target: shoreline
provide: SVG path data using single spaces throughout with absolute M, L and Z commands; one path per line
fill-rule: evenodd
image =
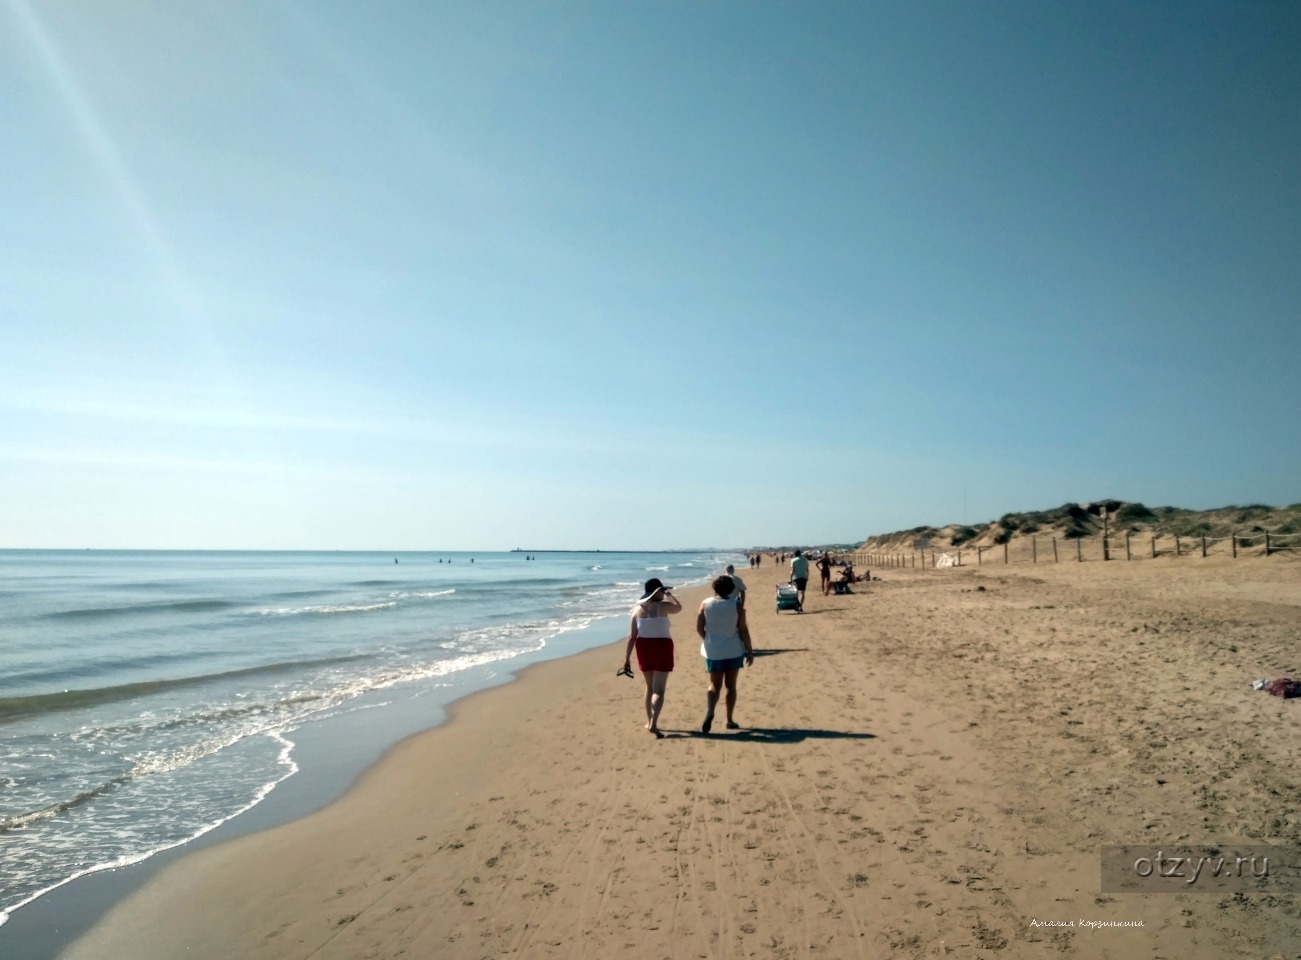
M 280 782 L 264 799 L 199 836 L 124 866 L 103 868 L 64 882 L 12 912 L 0 929 L 0 953 L 12 960 L 47 960 L 62 953 L 120 903 L 153 881 L 160 871 L 203 850 L 295 822 L 339 801 L 373 766 L 408 739 L 450 723 L 459 702 L 508 685 L 539 665 L 622 644 L 623 640 L 590 642 L 591 636 L 622 631 L 624 617 L 614 617 L 556 637 L 543 648 L 510 659 L 472 667 L 457 686 L 433 687 L 411 697 L 305 724 L 291 734 L 300 771 Z M 706 589 L 701 585 L 680 591 L 684 597 Z M 383 699 L 382 691 L 364 695 Z
M 1101 896 L 1097 846 L 1113 842 L 1295 842 L 1299 830 L 1276 798 L 1295 794 L 1301 723 L 1297 705 L 1250 691 L 1250 678 L 1287 666 L 1301 614 L 1301 566 L 1267 561 L 1234 568 L 1213 560 L 1176 567 L 893 572 L 850 597 L 810 596 L 805 615 L 776 614 L 762 586 L 773 569 L 746 574 L 758 661 L 741 675 L 740 731 L 702 736 L 703 672 L 695 653 L 692 598 L 674 624 L 680 664 L 669 684 L 660 742 L 642 731 L 640 683 L 613 677 L 612 644 L 530 666 L 511 684 L 458 699 L 448 723 L 405 739 L 362 775 L 342 798 L 308 817 L 181 858 L 116 907 L 62 956 L 80 958 L 255 957 L 537 956 L 746 955 L 752 952 L 914 957 L 997 948 L 1007 957 L 1139 955 L 1219 956 L 1244 937 L 1266 955 L 1298 941 L 1301 925 L 1281 902 L 1181 896 Z M 1086 932 L 1048 926 L 1071 918 L 1099 921 Z

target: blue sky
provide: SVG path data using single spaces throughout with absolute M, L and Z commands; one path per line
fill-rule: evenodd
M 919 524 L 990 520 L 1004 512 L 1106 497 L 1191 507 L 1301 501 L 1301 165 L 1301 6 L 1284 3 L 580 3 L 0 0 L 0 547 L 380 549 L 651 548 L 842 542 Z

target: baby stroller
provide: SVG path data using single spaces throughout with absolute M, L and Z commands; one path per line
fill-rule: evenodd
M 776 589 L 776 610 L 779 612 L 783 610 L 794 610 L 802 613 L 802 608 L 796 588 L 790 584 L 777 584 Z

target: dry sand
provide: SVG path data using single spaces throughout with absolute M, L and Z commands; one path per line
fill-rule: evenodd
M 461 702 L 451 722 L 397 746 L 340 801 L 312 817 L 184 858 L 111 913 L 66 955 L 80 960 L 205 958 L 792 957 L 1301 957 L 1301 916 L 1297 897 L 1099 893 L 1099 845 L 1126 842 L 1292 842 L 1301 841 L 1301 704 L 1252 691 L 1252 678 L 1301 670 L 1301 560 L 1282 556 L 1248 560 L 1195 559 L 879 572 L 883 579 L 849 597 L 811 596 L 804 615 L 773 611 L 771 566 L 746 574 L 758 661 L 741 675 L 739 730 L 700 736 L 704 683 L 691 604 L 675 622 L 680 664 L 670 683 L 659 742 L 642 730 L 641 682 L 617 678 L 621 644 L 531 668 L 521 680 Z M 1141 921 L 1142 927 L 1090 928 L 1080 920 Z

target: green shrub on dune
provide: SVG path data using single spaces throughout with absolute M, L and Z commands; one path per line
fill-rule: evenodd
M 938 548 L 946 541 L 954 548 L 976 541 L 983 544 L 1003 545 L 1021 537 L 1059 537 L 1067 540 L 1100 537 L 1103 529 L 1102 512 L 1108 512 L 1112 536 L 1223 538 L 1235 532 L 1263 538 L 1265 532 L 1281 535 L 1301 533 L 1301 503 L 1278 509 L 1261 504 L 1235 505 L 1209 510 L 1197 511 L 1172 506 L 1148 507 L 1142 503 L 1108 499 L 1084 503 L 1069 503 L 1045 510 L 1006 513 L 984 525 L 950 524 L 942 528 L 920 526 L 904 531 L 870 537 L 863 547 L 869 549 L 909 552 L 918 540 L 931 539 Z

